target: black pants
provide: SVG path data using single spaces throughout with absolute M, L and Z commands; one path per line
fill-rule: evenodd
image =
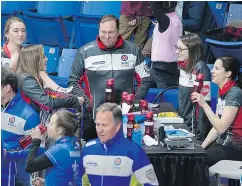
M 220 145 L 215 142 L 207 148 L 206 153 L 207 151 L 208 163 L 209 167 L 215 164 L 221 160 L 227 160 L 242 161 L 242 151 L 236 149 L 231 147 Z
M 157 86 L 157 88 L 167 88 L 173 86 L 178 86 L 179 78 L 179 71 L 177 66 L 177 62 L 169 62 L 171 63 L 165 62 L 152 62 L 152 67 L 150 73 L 152 78 L 155 82 Z

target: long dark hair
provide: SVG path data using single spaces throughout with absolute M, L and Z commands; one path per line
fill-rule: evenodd
M 180 37 L 181 42 L 188 47 L 189 56 L 188 63 L 188 64 L 185 70 L 191 73 L 193 70 L 197 62 L 201 60 L 204 60 L 203 51 L 202 41 L 200 37 L 197 34 L 193 33 L 188 33 L 190 34 L 186 34 Z
M 238 75 L 237 85 L 241 88 L 242 88 L 242 73 L 240 71 L 240 64 L 239 62 L 235 57 L 231 56 L 225 56 L 217 58 L 220 59 L 222 61 L 222 65 L 224 68 L 226 72 L 231 71 L 231 80 L 235 80 Z

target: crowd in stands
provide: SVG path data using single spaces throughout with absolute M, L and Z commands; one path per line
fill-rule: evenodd
M 232 56 L 222 56 L 215 61 L 214 66 L 211 73 L 206 63 L 211 59 L 211 52 L 205 41 L 205 30 L 217 27 L 207 2 L 179 2 L 173 1 L 161 2 L 123 1 L 119 20 L 114 15 L 105 15 L 100 19 L 97 39 L 79 48 L 72 66 L 68 82 L 69 88 L 60 87 L 46 73 L 47 58 L 42 45 L 34 45 L 22 46 L 27 36 L 25 23 L 19 17 L 12 17 L 7 20 L 4 30 L 4 44 L 1 51 L 1 101 L 2 123 L 1 127 L 2 161 L 2 185 L 10 185 L 27 186 L 32 184 L 36 186 L 83 185 L 86 175 L 91 185 L 101 184 L 107 186 L 113 183 L 118 186 L 129 185 L 133 174 L 140 184 L 149 185 L 159 185 L 152 165 L 143 149 L 124 137 L 122 127 L 122 113 L 118 105 L 121 100 L 121 93 L 125 91 L 134 94 L 136 100 L 144 99 L 150 87 L 165 88 L 177 86 L 179 90 L 179 106 L 178 113 L 192 132 L 197 125 L 195 133 L 198 141 L 207 153 L 209 167 L 221 160 L 235 160 L 242 161 L 242 100 L 240 64 L 237 59 Z M 105 92 L 106 80 L 114 77 L 115 85 L 116 103 L 105 103 Z M 219 86 L 219 92 L 216 113 L 210 108 L 211 98 L 211 81 Z M 201 93 L 193 92 L 194 83 L 198 74 L 204 74 L 204 83 Z M 26 149 L 22 149 L 19 143 L 20 138 L 28 134 L 32 137 L 32 145 Z M 152 37 L 148 40 L 149 24 L 155 24 Z M 43 134 L 37 126 L 41 123 L 47 126 L 47 132 Z M 151 57 L 150 69 L 147 68 L 145 57 Z M 119 171 L 112 169 L 113 162 L 123 170 Z M 28 174 L 37 172 L 33 178 Z M 134 90 L 134 81 L 138 83 Z M 134 41 L 130 41 L 133 35 Z M 82 138 L 87 142 L 84 144 Z

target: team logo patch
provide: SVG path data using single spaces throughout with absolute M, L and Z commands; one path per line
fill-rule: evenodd
M 127 61 L 128 60 L 128 56 L 126 55 L 122 55 L 121 58 L 122 61 Z
M 121 163 L 121 159 L 120 158 L 116 158 L 114 161 L 115 166 L 116 165 L 120 165 Z
M 156 179 L 155 173 L 153 169 L 150 169 L 146 171 L 146 177 L 150 180 L 152 181 Z
M 208 94 L 210 90 L 210 86 L 208 85 L 204 85 L 201 91 L 201 93 L 204 97 Z
M 9 118 L 9 122 L 12 123 L 15 121 L 15 117 L 13 116 Z

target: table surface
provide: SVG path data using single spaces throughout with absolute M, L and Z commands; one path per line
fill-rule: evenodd
M 153 146 L 149 147 L 144 145 L 142 147 L 148 155 L 151 154 L 155 155 L 164 154 L 175 154 L 192 155 L 190 154 L 196 155 L 206 155 L 206 153 L 204 149 L 197 143 L 195 138 L 192 138 L 195 144 L 195 149 L 191 150 L 192 149 L 186 149 L 172 150 L 168 150 L 167 147 L 165 147 L 160 144 L 156 145 L 158 146 Z M 159 108 L 155 108 L 154 111 L 154 112 L 158 113 L 163 112 L 176 112 L 176 111 L 172 104 L 167 102 L 161 102 Z M 168 125 L 173 125 L 174 128 L 182 128 L 188 130 L 189 130 L 187 126 L 184 124 L 180 124 L 180 123 L 178 124 L 170 124 Z

